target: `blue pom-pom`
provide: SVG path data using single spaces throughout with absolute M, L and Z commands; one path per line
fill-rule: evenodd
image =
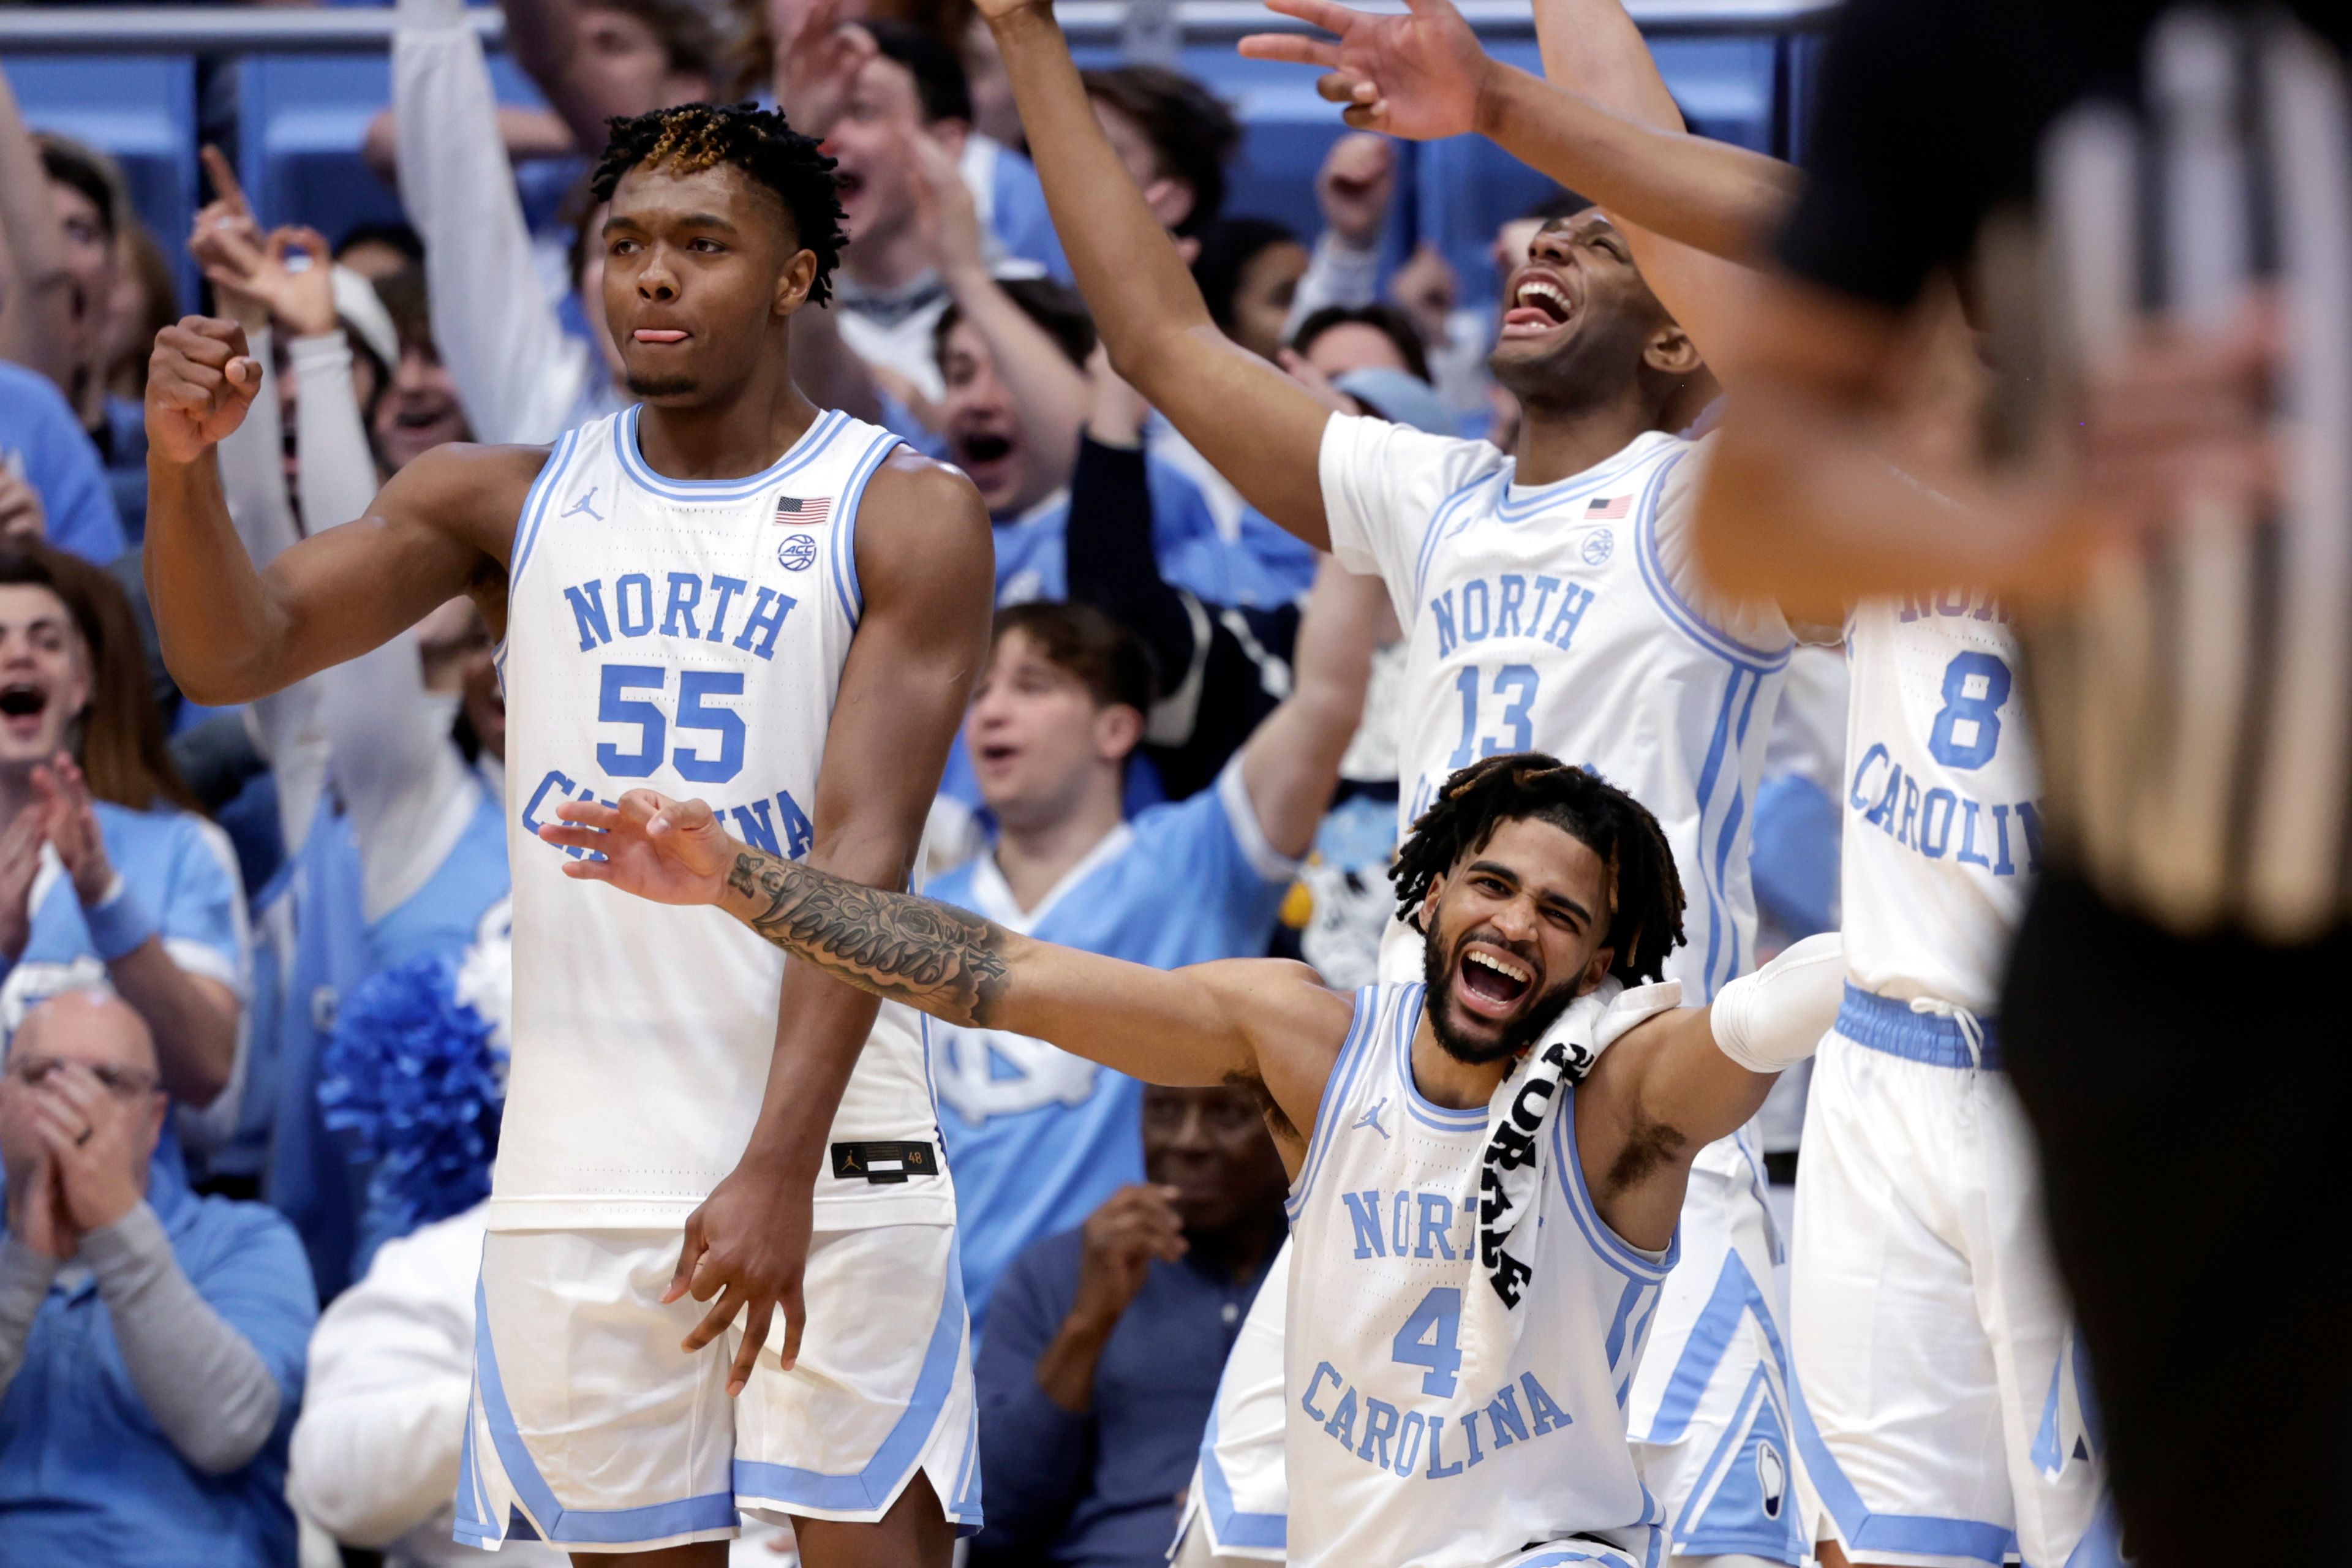
M 487 1198 L 503 1100 L 499 1058 L 490 1045 L 490 1024 L 456 996 L 457 960 L 437 953 L 413 960 L 373 974 L 345 999 L 322 1058 L 319 1095 L 326 1125 L 350 1136 L 357 1157 L 376 1163 L 371 1201 L 386 1207 L 392 1235 L 462 1212 Z

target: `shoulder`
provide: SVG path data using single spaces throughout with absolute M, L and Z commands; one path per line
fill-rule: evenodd
M 995 583 L 990 519 L 976 487 L 958 469 L 900 446 L 894 448 L 872 475 L 857 511 L 856 545 L 857 572 L 870 602 L 877 586 L 887 594 L 908 594 L 934 610 L 970 600 L 992 605 Z
M 71 422 L 71 412 L 61 391 L 47 377 L 12 363 L 0 360 L 0 413 L 14 420 L 33 419 L 47 423 L 60 419 Z
M 922 455 L 900 441 L 883 460 L 871 478 L 861 507 L 860 530 L 877 521 L 888 527 L 907 523 L 938 522 L 952 528 L 975 524 L 984 531 L 989 521 L 985 505 L 974 485 L 961 470 L 949 464 Z
M 282 1296 L 300 1302 L 314 1317 L 318 1302 L 306 1252 L 292 1223 L 268 1205 L 214 1196 L 194 1197 L 190 1217 L 173 1227 L 174 1247 L 196 1284 L 233 1281 L 242 1296 Z
M 378 498 L 378 507 L 415 511 L 421 521 L 438 524 L 478 543 L 493 534 L 502 547 L 556 447 L 551 445 L 488 445 L 453 441 L 432 448 L 406 464 L 387 483 Z

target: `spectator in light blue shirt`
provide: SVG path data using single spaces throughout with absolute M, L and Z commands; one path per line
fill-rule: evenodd
M 126 540 L 97 449 L 58 388 L 46 378 L 16 364 L 0 362 L 0 539 L 45 538 L 52 545 L 103 565 L 124 552 Z M 33 510 L 12 493 L 19 484 L 37 506 Z
M 1149 659 L 1131 636 L 1092 607 L 1039 601 L 999 612 L 996 638 L 964 731 L 980 787 L 1001 828 L 994 848 L 932 883 L 929 893 L 1025 934 L 1162 968 L 1264 953 L 1297 865 L 1336 786 L 1339 762 L 1359 723 L 1372 643 L 1365 580 L 1326 567 L 1301 624 L 1294 689 L 1208 790 L 1122 820 L 1122 771 L 1143 733 L 1150 690 Z M 931 1025 L 942 1129 L 961 1212 L 965 1294 L 978 1330 L 1002 1272 L 1034 1239 L 1075 1226 L 1121 1186 L 1142 1179 L 1139 1082 L 1025 1036 Z
M 86 986 L 63 993 L 33 1010 L 10 1043 L 0 1084 L 0 1156 L 5 1156 L 7 1238 L 0 1247 L 0 1538 L 10 1563 L 106 1563 L 120 1568 L 278 1568 L 295 1560 L 295 1524 L 283 1497 L 289 1439 L 299 1402 L 317 1298 L 299 1244 L 287 1223 L 262 1205 L 194 1197 L 163 1142 L 166 1111 L 152 1036 L 137 1013 L 110 994 Z

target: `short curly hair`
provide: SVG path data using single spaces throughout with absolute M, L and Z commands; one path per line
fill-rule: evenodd
M 1611 973 L 1628 985 L 1662 977 L 1664 960 L 1684 940 L 1682 918 L 1686 902 L 1673 855 L 1653 814 L 1634 798 L 1586 769 L 1570 766 L 1543 753 L 1523 752 L 1487 758 L 1449 775 L 1400 847 L 1389 872 L 1397 890 L 1399 916 L 1422 930 L 1420 911 L 1431 885 L 1451 872 L 1463 857 L 1484 847 L 1506 820 L 1534 819 L 1555 825 L 1591 848 L 1610 868 L 1612 907 L 1603 942 L 1614 951 Z
M 624 174 L 639 166 L 689 175 L 727 163 L 777 194 L 790 216 L 799 245 L 815 254 L 817 270 L 807 299 L 821 305 L 831 297 L 830 279 L 846 243 L 835 160 L 822 152 L 816 140 L 793 131 L 782 114 L 749 104 L 726 107 L 698 102 L 608 121 L 609 141 L 591 176 L 590 190 L 598 202 L 609 200 Z

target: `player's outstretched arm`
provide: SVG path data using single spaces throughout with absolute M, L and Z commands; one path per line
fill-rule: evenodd
M 849 985 L 956 1024 L 1033 1036 L 1143 1080 L 1182 1087 L 1262 1081 L 1296 1126 L 1309 1130 L 1321 1079 L 1307 1058 L 1281 1060 L 1269 1037 L 1329 1035 L 1325 1067 L 1346 1029 L 1347 1001 L 1312 983 L 1303 967 L 1276 961 L 1231 961 L 1166 972 L 1034 940 L 941 902 L 868 886 L 743 844 L 726 832 L 706 805 L 635 790 L 610 807 L 590 801 L 566 803 L 539 834 L 548 842 L 604 856 L 570 861 L 565 873 L 664 903 L 716 906 L 771 942 Z
M 458 592 L 473 591 L 502 613 L 503 569 L 515 520 L 547 454 L 540 448 L 444 447 L 416 458 L 380 492 L 366 516 L 299 541 L 257 572 L 237 536 L 224 497 L 214 446 L 241 422 L 261 382 L 240 326 L 224 320 L 191 316 L 157 335 L 146 393 L 150 500 L 144 572 L 166 662 L 183 689 L 196 701 L 217 706 L 258 699 L 379 645 Z
M 1243 747 L 1242 779 L 1267 842 L 1279 853 L 1291 858 L 1305 855 L 1338 787 L 1340 763 L 1360 722 L 1370 678 L 1377 628 L 1383 621 L 1387 590 L 1381 579 L 1353 574 L 1326 557 L 1304 604 L 1294 651 L 1292 693 L 1260 723 Z
M 1608 1048 L 1578 1092 L 1576 1133 L 1586 1181 L 1603 1220 L 1636 1247 L 1664 1247 L 1675 1231 L 1691 1163 L 1704 1145 L 1734 1132 L 1756 1112 L 1780 1070 L 1810 1057 L 1836 1017 L 1846 973 L 1842 936 L 1832 931 L 1795 943 L 1759 971 L 1729 983 L 1708 1007 L 1672 1009 L 1637 1026 Z
M 1317 549 L 1329 547 L 1317 460 L 1328 411 L 1274 367 L 1230 342 L 1217 328 L 1176 247 L 1138 192 L 1098 124 L 1048 0 L 982 0 L 981 7 L 997 38 L 1053 218 L 1076 279 L 1116 366 L 1257 509 Z

